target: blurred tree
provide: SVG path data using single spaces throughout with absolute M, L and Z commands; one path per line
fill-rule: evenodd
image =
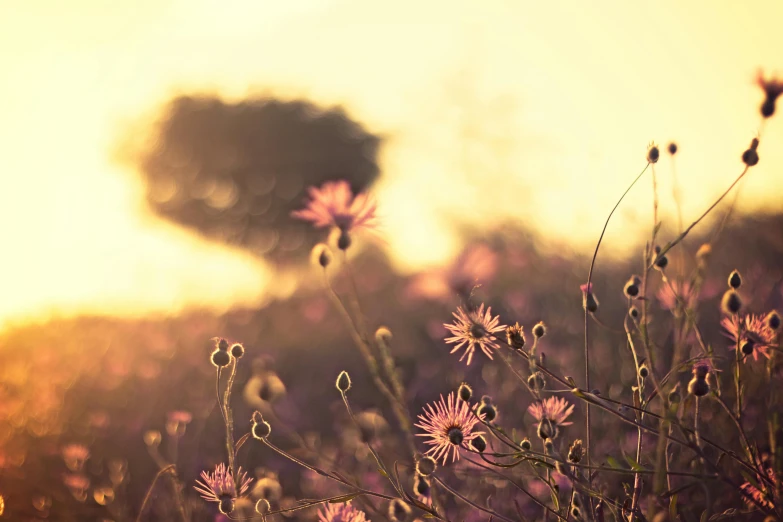
M 227 103 L 218 98 L 181 96 L 171 101 L 158 128 L 154 147 L 147 149 L 139 160 L 147 186 L 147 200 L 159 215 L 198 231 L 208 237 L 243 246 L 255 254 L 277 263 L 288 263 L 305 259 L 318 234 L 311 226 L 290 218 L 290 211 L 303 207 L 306 187 L 330 180 L 347 179 L 355 192 L 366 189 L 380 175 L 376 160 L 380 138 L 369 133 L 339 108 L 325 110 L 305 101 L 286 102 L 265 98 L 244 100 L 238 103 Z

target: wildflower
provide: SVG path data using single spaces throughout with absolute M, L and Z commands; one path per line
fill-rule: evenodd
M 521 350 L 525 345 L 526 341 L 523 330 L 523 328 L 518 322 L 511 326 L 506 327 L 506 333 L 507 341 L 508 345 L 517 350 Z
M 75 472 L 80 471 L 83 467 L 85 462 L 90 456 L 89 448 L 80 444 L 68 444 L 61 449 L 62 457 L 68 469 Z
M 409 518 L 411 514 L 411 508 L 403 501 L 399 497 L 389 501 L 388 512 L 389 519 L 393 522 L 406 522 Z
M 735 315 L 724 317 L 721 322 L 724 329 L 724 335 L 733 341 L 731 349 L 735 349 L 737 345 L 743 346 L 748 343 L 751 348 L 754 360 L 758 360 L 759 353 L 767 358 L 770 358 L 769 351 L 775 341 L 775 334 L 773 330 L 768 327 L 764 319 L 760 315 L 748 314 L 741 318 Z
M 196 482 L 194 488 L 206 501 L 219 503 L 220 513 L 229 514 L 233 509 L 235 500 L 239 497 L 243 496 L 247 491 L 252 478 L 248 478 L 246 473 L 242 471 L 241 466 L 238 470 L 236 483 L 233 475 L 226 465 L 222 463 L 217 465 L 213 474 L 202 470 L 201 475 L 202 480 Z M 237 491 L 237 484 L 240 489 Z
M 556 437 L 559 430 L 559 426 L 565 426 L 573 423 L 564 421 L 573 413 L 574 406 L 569 404 L 564 398 L 558 397 L 550 397 L 541 401 L 535 402 L 529 406 L 528 411 L 539 423 L 538 430 L 539 437 L 545 440 Z
M 738 293 L 735 290 L 731 289 L 725 292 L 722 298 L 721 303 L 721 307 L 722 311 L 726 314 L 738 314 L 742 307 L 742 301 Z
M 341 232 L 346 233 L 361 228 L 374 228 L 376 205 L 366 194 L 353 195 L 349 183 L 345 180 L 325 182 L 320 188 L 309 187 L 308 191 L 310 198 L 305 208 L 292 213 L 292 217 L 312 222 L 315 227 L 320 228 L 332 226 L 337 227 Z
M 505 329 L 506 325 L 499 325 L 499 317 L 492 317 L 490 306 L 484 311 L 484 303 L 475 310 L 466 312 L 462 307 L 458 307 L 457 312 L 452 313 L 456 320 L 453 324 L 443 324 L 454 336 L 444 339 L 448 344 L 456 344 L 450 353 L 456 352 L 466 345 L 465 352 L 460 359 L 461 362 L 467 355 L 467 365 L 471 363 L 476 346 L 478 346 L 489 359 L 493 359 L 491 349 L 499 349 L 499 346 L 493 334 Z
M 741 489 L 751 496 L 752 499 L 759 505 L 765 508 L 774 509 L 775 505 L 773 498 L 760 489 L 755 485 L 747 481 L 741 485 Z M 772 468 L 768 468 L 766 471 L 767 476 L 773 483 L 777 484 L 775 474 Z M 753 503 L 748 499 L 743 497 L 746 503 L 753 507 Z M 758 477 L 759 484 L 762 484 L 762 478 Z
M 699 296 L 694 287 L 687 281 L 681 283 L 675 280 L 672 280 L 663 285 L 657 293 L 657 297 L 663 307 L 672 311 L 678 311 L 680 302 L 685 309 L 693 309 Z
M 585 284 L 579 285 L 583 295 L 583 308 L 589 312 L 594 313 L 599 308 L 599 303 L 597 299 L 594 295 L 592 291 L 592 283 L 587 283 Z
M 535 325 L 532 330 L 534 337 L 539 338 L 543 337 L 546 333 L 546 327 L 542 320 L 540 322 Z
M 426 406 L 423 415 L 418 416 L 421 421 L 415 425 L 426 432 L 416 435 L 431 438 L 424 443 L 434 446 L 425 452 L 436 460 L 442 460 L 445 465 L 451 453 L 452 461 L 459 460 L 459 448 L 463 443 L 467 443 L 479 436 L 483 432 L 472 432 L 479 419 L 472 411 L 467 402 L 457 401 L 453 392 L 448 395 L 447 401 L 441 396 L 440 401 Z
M 760 70 L 757 79 L 757 83 L 765 91 L 765 99 L 761 106 L 761 113 L 764 118 L 768 118 L 774 114 L 775 110 L 775 104 L 777 99 L 783 92 L 783 81 L 776 79 L 765 79 Z
M 348 502 L 347 503 L 337 504 L 326 504 L 323 509 L 318 512 L 318 522 L 369 522 L 364 512 L 355 508 L 355 507 Z
M 470 400 L 472 396 L 472 389 L 467 383 L 463 382 L 458 389 L 458 395 L 461 400 L 466 402 Z

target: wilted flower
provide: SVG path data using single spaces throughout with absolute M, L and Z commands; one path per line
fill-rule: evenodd
M 537 401 L 529 406 L 528 411 L 539 423 L 539 436 L 543 439 L 556 438 L 559 426 L 565 426 L 573 423 L 564 421 L 573 413 L 574 406 L 569 404 L 564 398 L 558 397 L 549 397 L 541 401 Z
M 364 512 L 357 509 L 347 502 L 348 503 L 336 504 L 331 504 L 331 503 L 324 505 L 323 509 L 319 511 L 318 518 L 319 522 L 369 522 Z
M 467 345 L 464 353 L 460 359 L 461 362 L 467 355 L 467 365 L 471 363 L 476 346 L 478 346 L 489 359 L 493 359 L 491 349 L 500 349 L 494 334 L 505 329 L 506 325 L 499 325 L 499 317 L 492 317 L 490 306 L 484 311 L 484 303 L 475 310 L 466 312 L 462 307 L 458 307 L 457 312 L 452 313 L 456 319 L 454 324 L 443 324 L 454 336 L 444 339 L 448 344 L 457 344 L 449 353 L 454 353 Z
M 742 345 L 747 343 L 751 343 L 754 360 L 758 360 L 759 353 L 769 358 L 769 350 L 774 345 L 775 339 L 774 331 L 769 328 L 762 316 L 754 314 L 749 314 L 740 319 L 735 315 L 724 317 L 721 322 L 724 329 L 724 335 L 733 341 L 731 349 L 735 349 L 738 342 Z
M 231 472 L 225 464 L 222 463 L 217 465 L 214 472 L 210 473 L 206 471 L 201 472 L 202 481 L 196 481 L 197 485 L 193 487 L 206 501 L 222 503 L 226 499 L 235 499 L 244 495 L 253 479 L 247 477 L 247 473 L 242 471 L 241 467 L 237 470 L 239 490 L 237 493 L 234 477 Z
M 308 187 L 308 193 L 310 198 L 305 209 L 294 211 L 292 217 L 312 222 L 315 227 L 319 228 L 331 226 L 337 227 L 341 232 L 347 232 L 361 228 L 374 228 L 376 205 L 365 193 L 354 196 L 348 182 L 344 180 L 326 182 L 320 188 Z
M 436 461 L 442 459 L 444 466 L 451 452 L 452 461 L 459 460 L 459 448 L 463 443 L 467 443 L 479 436 L 482 432 L 472 432 L 479 419 L 467 402 L 456 400 L 455 394 L 451 392 L 446 401 L 441 394 L 440 401 L 426 406 L 423 415 L 418 416 L 421 421 L 415 425 L 426 432 L 416 435 L 431 438 L 424 443 L 433 446 L 425 453 L 432 456 Z
M 521 350 L 525 346 L 526 340 L 524 334 L 523 328 L 518 322 L 513 325 L 507 326 L 506 331 L 508 345 L 517 350 Z

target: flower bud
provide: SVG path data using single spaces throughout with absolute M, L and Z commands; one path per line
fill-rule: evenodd
M 742 283 L 742 279 L 740 274 L 735 268 L 730 274 L 728 280 L 728 284 L 731 288 L 735 289 L 739 289 Z
M 659 159 L 660 153 L 658 147 L 653 144 L 649 147 L 647 157 L 648 162 L 653 163 L 657 163 L 658 159 Z
M 677 153 L 678 149 L 678 147 L 676 143 L 675 142 L 671 142 L 668 146 L 668 150 L 669 154 L 673 156 L 674 155 Z
M 781 318 L 776 310 L 771 310 L 765 318 L 765 324 L 770 330 L 774 331 L 778 331 L 781 326 Z
M 211 356 L 211 361 L 214 366 L 218 368 L 226 367 L 230 364 L 231 360 L 231 355 L 226 351 L 218 349 L 213 352 Z
M 576 439 L 572 444 L 569 449 L 568 455 L 567 457 L 569 462 L 576 463 L 580 463 L 584 455 L 583 443 L 580 439 Z
M 755 347 L 755 342 L 751 339 L 744 339 L 741 343 L 740 347 L 741 351 L 744 355 L 749 355 L 753 354 L 753 351 Z
M 536 391 L 540 391 L 544 389 L 546 384 L 546 381 L 542 373 L 538 371 L 536 371 L 529 376 L 527 382 L 530 388 Z
M 473 449 L 474 449 L 480 453 L 483 453 L 486 449 L 487 446 L 486 441 L 483 436 L 479 435 L 479 436 L 473 439 L 470 443 Z
M 643 379 L 647 378 L 649 375 L 649 370 L 645 363 L 643 363 L 639 368 L 639 376 Z
M 497 410 L 495 406 L 490 403 L 484 403 L 478 410 L 479 417 L 483 415 L 483 420 L 487 422 L 492 422 L 497 416 Z
M 540 338 L 544 336 L 546 333 L 546 327 L 545 325 L 542 321 L 538 323 L 533 327 L 533 334 L 536 338 Z
M 520 446 L 523 451 L 530 451 L 532 447 L 530 440 L 526 438 L 521 441 Z
M 721 307 L 724 313 L 729 314 L 738 314 L 742 307 L 742 301 L 739 295 L 736 291 L 732 289 L 725 292 L 722 299 L 721 303 Z
M 707 379 L 695 377 L 688 383 L 688 392 L 693 395 L 697 397 L 701 397 L 706 395 L 710 392 L 710 387 L 706 380 Z
M 424 456 L 418 460 L 416 464 L 416 470 L 418 474 L 425 477 L 431 475 L 437 469 L 437 465 L 434 459 L 428 456 Z
M 243 345 L 239 343 L 235 343 L 235 344 L 231 346 L 231 350 L 230 351 L 232 356 L 238 359 L 239 358 L 243 356 L 245 352 Z
M 517 322 L 515 325 L 506 327 L 506 332 L 508 344 L 514 349 L 521 350 L 525 345 L 526 340 L 523 331 L 523 327 Z
M 463 382 L 458 389 L 458 396 L 462 401 L 467 402 L 471 399 L 472 395 L 472 389 L 467 383 Z
M 336 386 L 338 390 L 342 393 L 347 392 L 351 387 L 351 380 L 348 373 L 346 371 L 342 371 L 338 376 L 336 382 Z
M 626 283 L 624 287 L 624 294 L 630 298 L 634 298 L 638 296 L 640 291 L 639 287 L 642 281 L 638 276 L 632 276 Z
M 352 241 L 350 236 L 347 231 L 341 231 L 340 235 L 338 239 L 337 245 L 339 249 L 344 251 L 348 249 L 351 245 Z

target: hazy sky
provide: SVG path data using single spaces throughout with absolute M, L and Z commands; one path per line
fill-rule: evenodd
M 0 319 L 39 313 L 175 311 L 186 304 L 257 302 L 269 276 L 250 256 L 200 240 L 149 215 L 143 204 L 143 188 L 132 172 L 113 161 L 127 140 L 142 139 L 159 106 L 175 93 L 208 92 L 234 99 L 264 92 L 285 98 L 306 97 L 325 105 L 344 104 L 351 115 L 387 138 L 381 157 L 383 179 L 376 187 L 389 248 L 401 269 L 410 270 L 443 261 L 455 253 L 457 222 L 486 228 L 503 219 L 515 219 L 581 251 L 593 244 L 614 201 L 643 166 L 648 142 L 679 142 L 678 170 L 686 222 L 698 215 L 741 170 L 740 154 L 759 130 L 760 91 L 753 82 L 758 68 L 783 74 L 783 3 L 776 1 L 482 1 L 248 0 L 244 1 L 180 0 L 0 0 L 0 216 L 5 250 L 0 272 Z M 780 208 L 783 204 L 783 116 L 777 115 L 762 132 L 761 161 L 742 188 L 741 209 Z M 608 232 L 606 247 L 622 253 L 633 245 L 631 233 L 651 225 L 650 179 L 635 189 Z M 657 168 L 665 220 L 672 223 L 671 170 L 665 160 Z

